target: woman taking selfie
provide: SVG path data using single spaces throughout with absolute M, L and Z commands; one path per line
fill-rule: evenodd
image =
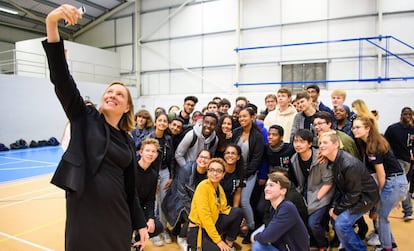
M 135 190 L 135 181 L 137 165 L 135 154 L 134 144 L 129 134 L 134 128 L 134 119 L 132 98 L 129 91 L 124 84 L 117 82 L 111 83 L 104 93 L 101 102 L 99 111 L 93 107 L 85 105 L 76 84 L 69 72 L 67 63 L 64 53 L 64 45 L 59 35 L 58 22 L 63 19 L 70 25 L 75 25 L 82 14 L 76 7 L 68 5 L 62 5 L 49 13 L 46 20 L 47 39 L 42 43 L 47 56 L 51 81 L 54 85 L 56 94 L 71 124 L 71 139 L 67 150 L 63 155 L 51 182 L 66 191 L 66 216 L 65 251 L 113 250 L 126 251 L 130 250 L 132 231 L 139 228 L 140 242 L 134 244 L 142 250 L 149 238 L 146 226 L 146 221 Z

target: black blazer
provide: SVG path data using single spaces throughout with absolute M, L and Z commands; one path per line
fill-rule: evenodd
M 63 41 L 55 43 L 48 43 L 45 39 L 42 43 L 47 56 L 50 72 L 50 78 L 55 87 L 56 94 L 70 122 L 71 128 L 71 139 L 68 148 L 60 161 L 53 177 L 51 183 L 65 190 L 68 198 L 73 196 L 77 198 L 81 197 L 85 188 L 85 184 L 97 173 L 106 154 L 109 146 L 110 129 L 103 116 L 100 112 L 93 107 L 85 105 L 82 97 L 72 77 L 69 72 L 64 52 Z M 127 195 L 127 201 L 130 209 L 132 225 L 134 229 L 146 227 L 146 223 L 135 188 L 135 180 L 137 168 L 137 161 L 132 161 L 125 171 L 125 188 Z M 130 151 L 133 160 L 136 159 L 133 141 L 131 137 L 127 135 L 130 140 Z
M 249 151 L 247 163 L 244 163 L 246 167 L 244 171 L 245 175 L 245 179 L 256 173 L 259 169 L 262 159 L 264 147 L 265 145 L 262 133 L 256 126 L 254 123 L 249 134 Z M 243 131 L 243 127 L 238 127 L 233 130 L 233 134 L 230 142 L 237 144 L 242 135 Z

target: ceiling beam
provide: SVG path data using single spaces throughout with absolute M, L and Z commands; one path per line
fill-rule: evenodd
M 128 7 L 136 1 L 127 1 L 120 5 L 119 5 L 108 12 L 100 16 L 95 20 L 90 23 L 78 31 L 73 34 L 73 38 L 75 38 L 88 31 L 97 25 L 101 23 L 107 19 L 107 18 Z

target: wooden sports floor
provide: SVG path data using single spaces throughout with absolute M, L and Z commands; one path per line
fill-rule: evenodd
M 65 198 L 64 200 L 64 192 L 49 183 L 51 176 L 62 153 L 59 147 L 46 147 L 34 149 L 16 150 L 6 152 L 0 152 L 0 251 L 27 251 L 51 250 L 64 251 Z M 390 217 L 392 228 L 400 251 L 407 251 L 414 250 L 414 221 L 408 222 L 403 222 L 401 208 L 395 208 Z M 154 247 L 150 242 L 144 251 L 177 251 L 181 250 L 175 242 L 159 247 Z M 250 250 L 250 245 L 242 245 L 242 251 Z M 236 241 L 241 245 L 241 238 Z M 374 249 L 370 246 L 368 250 Z

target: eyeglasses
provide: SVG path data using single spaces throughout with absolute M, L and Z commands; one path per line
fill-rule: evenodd
M 219 174 L 222 174 L 224 171 L 222 169 L 218 169 L 210 168 L 209 167 L 208 172 Z
M 223 153 L 226 155 L 238 155 L 238 153 L 236 152 L 229 152 L 227 151 Z
M 320 126 L 327 123 L 328 122 L 321 122 L 317 123 L 312 124 L 316 127 L 316 126 Z

